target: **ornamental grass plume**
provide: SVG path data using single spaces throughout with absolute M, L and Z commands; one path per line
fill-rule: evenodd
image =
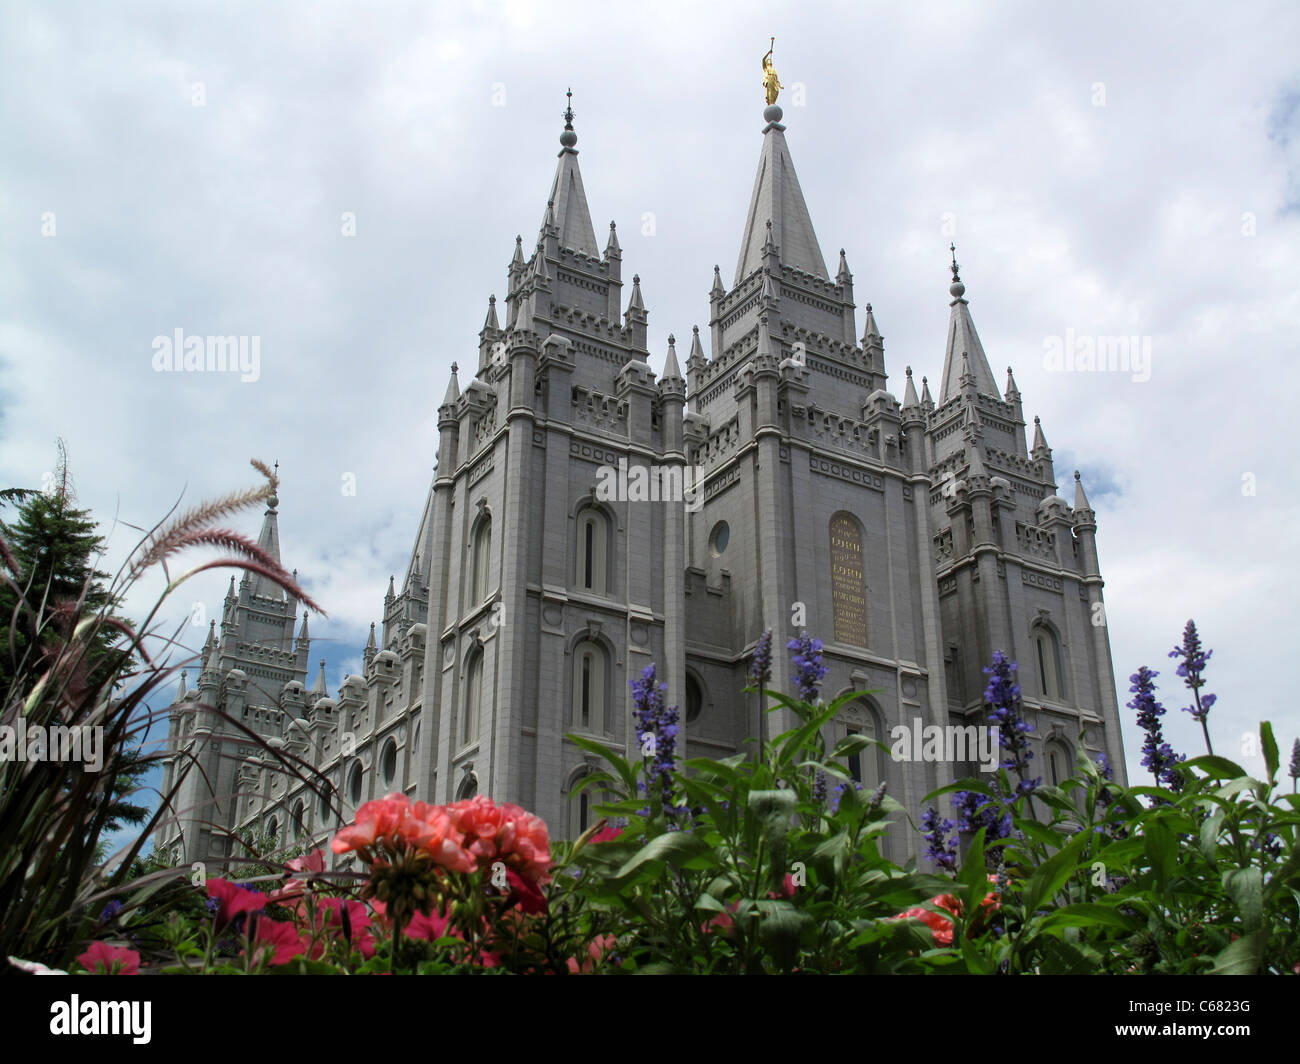
M 1193 620 L 1189 619 L 1184 630 L 1182 643 L 1169 652 L 1169 657 L 1177 657 L 1182 659 L 1177 668 L 1177 675 L 1183 679 L 1185 684 L 1193 693 L 1194 705 L 1183 709 L 1201 724 L 1209 755 L 1213 753 L 1212 745 L 1207 723 L 1208 713 L 1215 703 L 1217 696 L 1207 693 L 1203 696 L 1199 691 L 1205 684 L 1203 673 L 1205 666 L 1214 651 L 1203 650 L 1200 638 Z
M 1185 759 L 1185 755 L 1177 755 L 1168 743 L 1163 740 L 1162 729 L 1159 719 L 1166 712 L 1154 696 L 1155 685 L 1154 680 L 1158 674 L 1144 665 L 1130 677 L 1131 685 L 1130 692 L 1137 696 L 1126 704 L 1137 712 L 1138 722 L 1145 734 L 1143 750 L 1142 766 L 1149 768 L 1155 778 L 1157 786 L 1166 785 L 1175 792 L 1183 790 L 1183 779 L 1176 765 Z

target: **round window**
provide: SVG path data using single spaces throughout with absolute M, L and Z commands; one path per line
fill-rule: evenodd
M 686 678 L 686 722 L 690 723 L 698 719 L 703 707 L 702 693 L 698 683 L 689 673 Z
M 729 525 L 724 521 L 719 521 L 713 528 L 710 534 L 709 544 L 711 552 L 714 557 L 719 557 L 726 551 L 729 541 Z

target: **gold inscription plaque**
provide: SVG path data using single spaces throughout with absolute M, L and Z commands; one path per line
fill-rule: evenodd
M 831 519 L 830 528 L 832 601 L 834 618 L 835 637 L 837 641 L 863 647 L 867 647 L 866 620 L 866 602 L 862 543 L 857 524 L 851 517 L 841 514 Z

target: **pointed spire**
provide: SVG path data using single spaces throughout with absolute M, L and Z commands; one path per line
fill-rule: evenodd
M 496 309 L 496 298 L 494 294 L 489 296 L 489 306 L 483 328 L 483 332 L 494 331 L 499 331 L 499 324 Z
M 726 291 L 720 276 L 720 270 L 719 266 L 715 264 L 713 282 L 710 291 L 710 298 L 720 298 L 724 296 Z
M 968 477 L 987 476 L 986 470 L 979 447 L 974 445 L 970 447 L 970 456 Z
M 525 263 L 522 247 L 522 235 L 517 235 L 515 248 L 511 263 L 512 270 L 515 268 L 522 269 Z
M 760 297 L 766 303 L 773 305 L 777 302 L 777 296 L 773 284 L 770 270 L 764 269 L 763 280 Z
M 219 672 L 218 655 L 218 642 L 215 629 L 215 619 L 210 624 L 209 634 L 204 647 L 202 673 L 215 673 Z
M 376 626 L 373 621 L 370 625 L 369 636 L 366 644 L 365 651 L 369 653 L 374 653 L 377 649 L 375 633 Z
M 769 241 L 778 248 L 782 264 L 800 269 L 829 282 L 829 277 L 784 135 L 784 126 L 779 123 L 780 108 L 773 108 L 777 117 L 769 120 L 763 132 L 763 142 L 733 286 L 760 267 Z
M 562 147 L 549 198 L 547 217 L 543 224 L 544 231 L 552 225 L 557 230 L 559 247 L 571 249 L 594 258 L 600 258 L 577 158 L 577 135 L 573 128 L 574 112 L 571 108 L 571 92 L 566 94 L 569 98 L 569 105 L 564 113 L 565 126 L 560 138 Z
M 640 287 L 639 274 L 633 276 L 633 286 L 628 307 L 628 312 L 644 312 L 645 308 Z
M 1005 399 L 1009 402 L 1019 402 L 1021 398 L 1021 394 L 1016 385 L 1012 371 L 1012 367 L 1008 366 L 1007 371 L 1007 383 L 1004 395 Z
M 920 406 L 920 402 L 915 388 L 911 366 L 906 366 L 906 381 L 904 399 L 902 405 L 904 409 Z
M 458 364 L 453 362 L 451 366 L 451 374 L 448 386 L 443 401 L 441 405 L 445 407 L 455 405 L 459 398 L 460 394 L 457 375 L 458 371 Z
M 922 376 L 922 396 L 921 401 L 923 406 L 933 409 L 934 402 L 928 387 L 928 377 Z
M 848 267 L 846 259 L 845 250 L 841 247 L 839 257 L 839 265 L 836 278 L 836 282 L 841 285 L 851 283 L 852 279 L 852 275 Z
M 328 697 L 326 674 L 325 668 L 326 664 L 324 659 L 321 659 L 317 678 L 311 692 L 312 696 Z
M 235 599 L 237 595 L 235 587 L 235 577 L 233 573 L 230 578 L 229 587 L 227 593 L 227 599 Z
M 610 231 L 605 252 L 605 258 L 621 256 L 621 247 L 617 238 L 615 221 L 610 221 Z
M 546 257 L 543 249 L 539 248 L 533 258 L 533 266 L 532 275 L 535 282 L 539 285 L 544 285 L 548 283 L 550 278 L 549 271 L 546 265 Z
M 525 295 L 519 301 L 518 309 L 513 327 L 515 333 L 529 332 L 533 330 L 532 300 L 530 296 Z
M 262 527 L 258 539 L 258 546 L 279 564 L 281 560 L 278 527 L 278 496 L 273 494 L 268 499 Z M 259 573 L 253 573 L 251 580 L 251 594 L 283 600 L 284 592 L 276 583 Z
M 945 356 L 944 371 L 939 400 L 941 405 L 962 388 L 961 376 L 968 371 L 972 377 L 974 390 L 979 394 L 1001 398 L 969 311 L 968 303 L 964 298 L 965 287 L 959 276 L 959 269 L 955 257 L 955 245 L 950 245 L 953 255 L 952 269 L 953 281 L 949 288 L 952 298 Z M 969 370 L 965 367 L 969 357 Z
M 390 580 L 385 598 L 388 602 L 392 600 L 396 597 L 395 594 L 394 575 L 390 574 Z
M 180 680 L 172 703 L 178 703 L 184 700 L 187 694 L 186 680 L 187 674 L 187 670 L 182 670 Z
M 683 380 L 678 363 L 675 347 L 675 338 L 671 333 L 668 338 L 668 347 L 663 374 L 660 379 L 664 381 L 674 380 L 679 381 Z
M 308 612 L 304 610 L 300 631 L 298 637 L 298 643 L 306 643 L 310 641 L 308 622 Z
M 1042 428 L 1040 418 L 1036 415 L 1034 418 L 1034 433 L 1031 453 L 1041 451 L 1046 451 L 1050 452 L 1050 448 L 1047 443 Z
M 1074 470 L 1075 486 L 1075 494 L 1074 509 L 1076 513 L 1092 509 L 1086 496 L 1082 483 L 1079 470 Z
M 882 339 L 878 329 L 877 324 L 874 318 L 872 304 L 866 303 L 865 308 L 864 330 L 862 341 L 864 347 L 871 346 L 869 341 Z
M 705 362 L 705 357 L 702 348 L 700 337 L 699 326 L 692 326 L 692 340 L 691 347 L 688 358 L 688 365 L 698 362 Z

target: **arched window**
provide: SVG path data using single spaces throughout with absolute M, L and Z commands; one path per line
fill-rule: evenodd
M 456 801 L 462 801 L 475 797 L 478 792 L 478 783 L 476 774 L 471 772 L 466 775 L 457 789 L 456 794 Z
M 885 778 L 884 752 L 879 746 L 869 745 L 847 756 L 846 765 L 851 779 L 860 784 L 865 792 L 874 791 Z M 860 734 L 874 740 L 880 740 L 880 726 L 878 722 L 878 711 L 867 702 L 857 701 L 846 707 L 837 732 L 834 737 L 836 742 L 850 735 Z
M 604 513 L 593 507 L 588 507 L 579 512 L 577 524 L 576 563 L 575 583 L 578 588 L 600 595 L 607 594 L 610 524 Z
M 462 713 L 461 744 L 466 745 L 476 740 L 479 736 L 481 713 L 483 678 L 483 652 L 479 650 L 471 656 L 466 672 Z
M 279 840 L 279 827 L 278 820 L 274 815 L 267 820 L 265 827 L 265 833 L 273 844 L 278 844 Z
M 360 805 L 363 794 L 363 771 L 359 761 L 353 764 L 349 776 L 348 793 L 352 806 Z
M 292 807 L 293 833 L 295 839 L 301 838 L 306 832 L 306 825 L 305 821 L 306 813 L 306 807 L 303 799 L 299 798 L 294 803 Z
M 1060 740 L 1049 740 L 1045 745 L 1044 749 L 1047 781 L 1053 786 L 1058 786 L 1071 776 L 1073 768 L 1073 760 L 1070 750 Z
M 490 579 L 491 547 L 491 518 L 485 514 L 474 527 L 472 542 L 470 599 L 471 607 L 480 605 L 487 597 L 491 588 Z
M 382 776 L 385 786 L 391 786 L 395 781 L 397 774 L 397 745 L 395 739 L 390 737 L 385 745 L 381 760 L 381 768 Z
M 1045 624 L 1036 624 L 1033 630 L 1033 650 L 1039 676 L 1041 696 L 1056 701 L 1062 701 L 1064 697 L 1062 678 L 1063 674 L 1059 642 L 1054 631 Z
M 588 640 L 578 643 L 574 650 L 573 693 L 573 725 L 586 732 L 603 733 L 607 730 L 607 719 L 609 672 L 607 654 L 600 644 Z
M 589 769 L 579 767 L 570 778 L 566 791 L 569 798 L 568 809 L 568 839 L 575 840 L 598 820 L 601 814 L 597 810 L 612 800 L 610 795 L 600 787 L 591 786 L 578 790 L 578 786 L 590 773 Z

